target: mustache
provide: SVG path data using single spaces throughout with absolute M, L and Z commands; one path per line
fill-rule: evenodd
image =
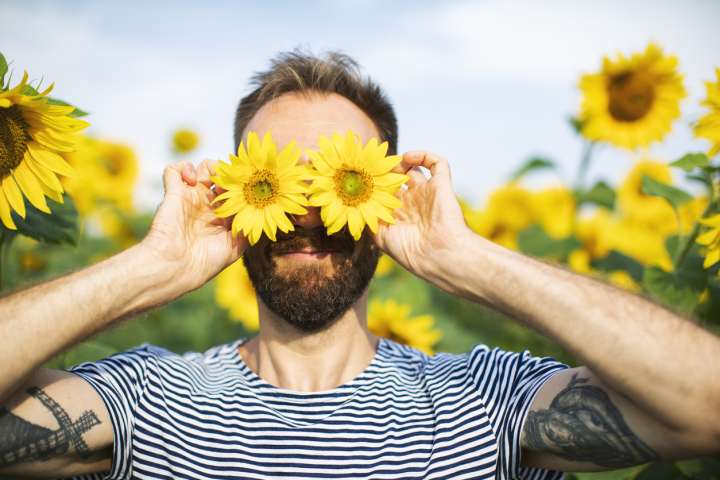
M 355 247 L 355 242 L 351 235 L 344 229 L 332 235 L 328 235 L 325 227 L 321 226 L 308 229 L 296 226 L 294 231 L 286 232 L 277 231 L 276 242 L 269 242 L 267 253 L 271 255 L 278 255 L 309 248 L 314 250 L 347 253 L 352 253 Z

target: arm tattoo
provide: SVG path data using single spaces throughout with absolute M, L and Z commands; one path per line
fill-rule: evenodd
M 81 435 L 101 423 L 95 413 L 89 410 L 83 412 L 77 420 L 73 422 L 65 410 L 41 389 L 37 387 L 28 388 L 27 393 L 41 402 L 53 414 L 60 427 L 55 431 L 29 422 L 11 413 L 4 407 L 0 407 L 0 468 L 15 464 L 35 460 L 46 460 L 53 456 L 66 453 L 72 445 L 77 453 L 81 458 L 88 458 L 91 452 Z
M 524 429 L 526 446 L 529 450 L 553 453 L 568 460 L 593 462 L 598 465 L 614 468 L 619 468 L 644 463 L 659 457 L 656 453 L 648 446 L 629 428 L 620 411 L 611 401 L 607 393 L 600 388 L 586 383 L 588 379 L 580 378 L 575 374 L 567 385 L 553 400 L 548 408 L 529 412 Z

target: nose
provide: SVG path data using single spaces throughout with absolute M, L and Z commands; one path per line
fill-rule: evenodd
M 321 226 L 323 225 L 320 215 L 320 208 L 309 206 L 305 208 L 308 210 L 308 214 L 300 215 L 295 214 L 291 220 L 295 226 L 301 227 L 305 229 L 310 229 Z

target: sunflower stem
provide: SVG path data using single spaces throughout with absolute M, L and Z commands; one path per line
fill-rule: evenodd
M 686 238 L 685 243 L 680 251 L 679 255 L 677 255 L 673 264 L 673 271 L 677 271 L 682 265 L 688 254 L 692 248 L 699 233 L 701 226 L 699 219 L 704 218 L 714 210 L 716 197 L 715 194 L 715 188 L 714 185 L 711 189 L 710 199 L 706 208 L 695 223 L 691 232 Z
M 579 166 L 575 182 L 575 189 L 576 191 L 580 190 L 583 186 L 585 178 L 591 162 L 592 157 L 592 153 L 596 142 L 585 142 L 583 148 L 580 165 Z

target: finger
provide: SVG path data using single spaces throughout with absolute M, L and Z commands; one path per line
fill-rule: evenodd
M 210 183 L 205 185 L 213 190 L 216 195 L 219 195 L 227 190 L 214 183 L 214 188 L 212 187 L 213 183 L 212 179 L 210 177 L 217 175 L 217 170 L 216 166 L 221 162 L 218 160 L 207 160 L 203 163 L 207 162 L 208 178 Z
M 207 160 L 207 159 L 202 161 L 198 167 L 197 172 L 197 178 L 198 182 L 210 188 L 213 182 L 210 177 L 216 174 L 215 169 L 213 165 L 215 161 Z
M 427 178 L 424 174 L 419 167 L 414 167 L 405 173 L 409 178 L 407 183 L 408 187 L 416 187 L 423 184 L 427 182 Z
M 187 165 L 188 161 L 183 161 L 178 163 L 166 166 L 163 172 L 163 185 L 166 193 L 181 193 L 185 187 L 183 175 L 183 170 Z
M 179 162 L 182 179 L 187 183 L 193 187 L 197 182 L 197 173 L 194 166 L 191 162 L 187 161 Z
M 405 169 L 407 171 L 414 167 L 424 167 L 430 170 L 432 177 L 444 178 L 450 182 L 450 171 L 448 161 L 440 156 L 426 151 L 419 150 L 417 151 L 404 152 L 401 164 Z

